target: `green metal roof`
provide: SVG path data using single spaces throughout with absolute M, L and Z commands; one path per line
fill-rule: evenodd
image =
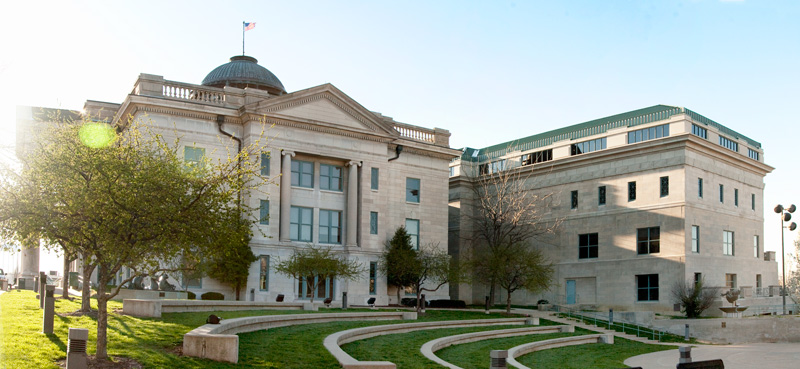
M 639 109 L 594 120 L 503 143 L 479 149 L 476 156 L 473 148 L 465 148 L 461 159 L 467 161 L 485 161 L 502 156 L 511 151 L 526 151 L 551 145 L 556 142 L 568 139 L 574 140 L 603 133 L 611 129 L 622 127 L 631 127 L 663 120 L 678 114 L 687 114 L 696 122 L 716 128 L 724 135 L 737 139 L 742 139 L 756 148 L 760 148 L 761 144 L 687 108 L 664 105 L 656 105 L 650 107 Z

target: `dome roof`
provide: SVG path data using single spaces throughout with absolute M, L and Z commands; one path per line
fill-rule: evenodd
M 230 62 L 219 66 L 210 72 L 203 80 L 201 84 L 205 86 L 219 87 L 230 86 L 240 88 L 250 87 L 265 90 L 276 95 L 281 95 L 287 93 L 279 79 L 267 69 L 257 64 L 257 59 L 249 56 L 242 55 L 230 57 Z

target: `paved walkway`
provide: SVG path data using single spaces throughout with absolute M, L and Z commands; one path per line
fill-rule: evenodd
M 758 343 L 742 345 L 701 345 L 693 346 L 691 354 L 694 361 L 722 359 L 726 369 L 772 368 L 781 369 L 794 369 L 800 367 L 800 343 Z M 641 367 L 645 369 L 675 369 L 679 356 L 678 349 L 640 355 L 625 360 L 624 364 L 630 367 Z

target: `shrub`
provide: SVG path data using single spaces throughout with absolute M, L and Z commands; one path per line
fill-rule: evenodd
M 549 304 L 549 301 L 545 299 L 541 299 L 537 301 L 537 305 L 545 304 Z
M 187 291 L 188 296 L 186 297 L 190 300 L 195 300 L 196 298 L 196 294 L 194 293 L 195 292 Z
M 224 300 L 224 296 L 222 293 L 214 292 L 207 292 L 203 294 L 202 293 L 201 298 L 203 300 Z
M 442 299 L 440 300 L 436 300 L 430 301 L 429 306 L 432 308 L 466 308 L 466 303 L 462 300 L 450 300 Z
M 415 298 L 402 298 L 401 301 L 401 305 L 409 307 L 416 307 L 417 303 L 417 299 Z M 430 306 L 430 301 L 426 301 L 425 300 L 426 306 Z

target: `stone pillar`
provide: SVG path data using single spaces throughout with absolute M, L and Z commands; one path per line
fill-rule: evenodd
M 24 286 L 25 289 L 34 290 L 34 279 L 39 275 L 39 247 L 38 236 L 36 236 L 34 241 L 30 239 L 23 242 L 21 258 L 21 272 L 20 279 L 25 281 L 19 284 Z
M 54 297 L 55 285 L 45 285 L 42 295 L 43 307 L 43 333 L 49 334 L 53 334 L 54 318 Z
M 346 220 L 346 247 L 357 247 L 358 211 L 358 167 L 362 165 L 357 161 L 351 161 L 348 163 L 349 169 L 347 195 Z
M 291 171 L 292 157 L 295 156 L 295 152 L 284 150 L 282 153 L 281 179 L 280 184 L 280 217 L 279 222 L 280 228 L 279 241 L 290 241 L 290 223 L 291 201 Z

